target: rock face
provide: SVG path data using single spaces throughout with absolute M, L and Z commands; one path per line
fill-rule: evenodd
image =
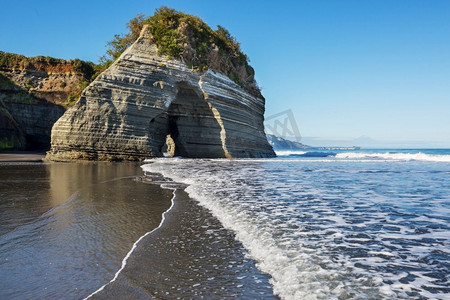
M 285 150 L 289 150 L 294 151 L 299 150 L 312 149 L 313 147 L 297 142 L 285 139 L 271 134 L 267 134 L 267 138 L 269 143 L 273 148 L 273 149 L 277 151 L 280 150 L 284 151 Z
M 9 111 L 6 108 L 2 101 L 0 99 L 0 150 L 20 150 L 25 149 L 26 141 L 25 134 L 21 129 L 19 125 L 11 115 Z
M 185 63 L 158 55 L 158 49 L 152 42 L 150 30 L 144 27 L 139 38 L 114 63 L 84 90 L 79 101 L 56 122 L 52 130 L 51 148 L 46 157 L 50 160 L 91 159 L 106 160 L 140 160 L 145 158 L 162 156 L 162 149 L 169 134 L 171 141 L 169 147 L 175 156 L 200 158 L 239 157 L 271 157 L 275 155 L 265 136 L 263 128 L 264 100 L 251 95 L 225 76 L 209 70 L 201 73 L 189 69 Z
M 0 57 L 3 61 L 0 65 L 0 150 L 49 149 L 51 129 L 53 125 L 64 113 L 69 100 L 72 95 L 80 94 L 82 90 L 82 83 L 85 79 L 83 74 L 74 70 L 73 65 L 67 62 L 49 62 L 36 60 L 13 54 L 6 54 L 0 51 Z M 7 57 L 18 57 L 28 65 L 10 62 L 8 66 L 5 62 Z

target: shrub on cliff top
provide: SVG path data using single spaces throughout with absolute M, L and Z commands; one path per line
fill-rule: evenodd
M 239 85 L 255 96 L 262 97 L 254 78 L 254 70 L 248 63 L 248 57 L 241 51 L 239 42 L 224 28 L 220 26 L 215 30 L 211 29 L 207 24 L 198 17 L 190 15 L 165 7 L 158 8 L 154 15 L 147 18 L 141 13 L 127 24 L 129 32 L 123 36 L 115 35 L 114 39 L 108 44 L 107 54 L 100 59 L 105 69 L 115 60 L 137 39 L 144 24 L 148 24 L 153 37 L 153 41 L 158 47 L 159 54 L 164 54 L 170 57 L 184 61 L 187 65 L 200 72 L 210 69 L 223 73 Z

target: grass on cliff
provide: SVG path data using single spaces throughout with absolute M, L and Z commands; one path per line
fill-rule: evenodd
M 140 14 L 127 23 L 128 33 L 124 35 L 115 35 L 114 39 L 108 43 L 108 49 L 106 55 L 102 57 L 101 63 L 105 69 L 114 61 L 137 39 L 144 24 L 148 24 L 153 37 L 153 42 L 157 45 L 159 54 L 165 54 L 172 58 L 181 60 L 200 73 L 209 69 L 225 74 L 232 80 L 255 96 L 262 97 L 259 89 L 254 78 L 254 70 L 249 64 L 249 58 L 240 50 L 240 44 L 225 28 L 218 26 L 216 30 L 211 29 L 205 22 L 198 17 L 190 15 L 165 7 L 160 7 L 151 18 Z
M 0 70 L 23 69 L 40 71 L 57 66 L 65 65 L 77 72 L 81 73 L 85 79 L 82 88 L 86 86 L 111 65 L 139 36 L 144 25 L 148 24 L 153 37 L 153 42 L 157 45 L 159 54 L 183 61 L 190 67 L 199 72 L 203 72 L 209 69 L 223 73 L 240 86 L 255 96 L 262 97 L 260 90 L 254 78 L 254 70 L 249 64 L 249 58 L 240 50 L 240 43 L 224 28 L 218 25 L 216 30 L 211 29 L 205 22 L 198 17 L 180 12 L 163 6 L 155 11 L 154 15 L 150 17 L 139 14 L 127 23 L 128 33 L 124 35 L 115 35 L 113 40 L 108 43 L 108 48 L 105 55 L 101 57 L 99 64 L 83 61 L 79 59 L 66 60 L 45 56 L 27 57 L 19 54 L 7 53 L 0 51 Z M 68 99 L 68 106 L 72 105 L 79 94 L 71 94 Z
M 70 93 L 68 97 L 66 106 L 71 106 L 78 101 L 82 91 L 91 82 L 102 72 L 106 69 L 106 66 L 99 64 L 95 64 L 91 62 L 78 59 L 65 60 L 46 56 L 27 57 L 23 55 L 11 53 L 8 53 L 0 51 L 0 88 L 17 85 L 1 73 L 2 70 L 7 71 L 16 69 L 23 70 L 28 70 L 48 72 L 55 69 L 61 71 L 61 72 L 72 71 L 82 74 L 84 78 L 79 84 L 79 88 Z M 21 86 L 26 91 L 21 91 L 22 94 L 29 91 L 34 88 L 31 81 Z
M 2 89 L 4 87 L 10 87 L 15 85 L 15 83 L 13 82 L 1 72 L 0 73 L 0 89 Z
M 45 56 L 27 57 L 23 55 L 11 53 L 8 53 L 0 51 L 0 70 L 3 69 L 11 70 L 12 69 L 23 69 L 34 70 L 38 71 L 43 70 L 60 65 L 66 65 L 74 71 L 83 74 L 86 80 L 90 82 L 97 76 L 98 71 L 102 69 L 102 66 L 94 64 L 94 63 L 77 59 L 66 60 Z

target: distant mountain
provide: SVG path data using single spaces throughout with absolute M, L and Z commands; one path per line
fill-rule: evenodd
M 369 137 L 370 136 L 363 135 L 359 137 L 350 141 L 351 144 L 354 145 L 362 146 L 367 148 L 374 147 L 378 147 L 382 146 L 383 143 L 380 142 Z
M 356 148 L 360 147 L 364 149 L 394 149 L 398 148 L 411 149 L 418 148 L 416 149 L 425 148 L 450 148 L 450 140 L 447 142 L 431 141 L 433 142 L 421 141 L 413 141 L 407 140 L 389 141 L 377 140 L 365 135 L 360 136 L 360 137 L 352 139 L 325 139 L 314 137 L 302 137 L 302 145 L 307 147 L 321 150 L 325 148 L 331 150 L 331 148 Z M 302 150 L 306 148 L 298 148 Z M 271 141 L 269 138 L 269 144 Z M 283 139 L 289 141 L 288 139 Z
M 275 151 L 280 150 L 298 150 L 311 149 L 312 147 L 303 144 L 298 142 L 296 142 L 279 137 L 275 136 L 276 135 L 267 134 L 267 138 L 269 143 L 273 148 Z

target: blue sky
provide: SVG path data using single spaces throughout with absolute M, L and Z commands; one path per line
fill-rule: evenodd
M 302 136 L 336 140 L 351 139 L 364 135 L 397 146 L 414 144 L 431 147 L 450 147 L 450 1 L 379 0 L 373 1 L 242 1 L 110 1 L 2 1 L 0 13 L 0 50 L 29 56 L 44 55 L 68 59 L 79 58 L 96 62 L 105 51 L 105 44 L 117 33 L 125 33 L 125 23 L 138 13 L 153 14 L 155 8 L 165 5 L 200 17 L 213 28 L 220 24 L 228 29 L 241 42 L 243 51 L 250 57 L 250 64 L 256 69 L 256 77 L 266 99 L 266 117 L 289 109 L 293 112 Z

